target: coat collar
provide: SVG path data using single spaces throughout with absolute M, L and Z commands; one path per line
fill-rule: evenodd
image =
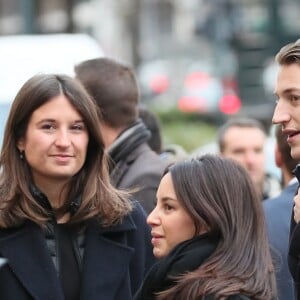
M 131 215 L 126 215 L 121 222 L 117 224 L 112 226 L 99 228 L 100 226 L 94 221 L 90 222 L 90 223 L 92 227 L 96 227 L 98 228 L 96 229 L 102 233 L 117 232 L 129 231 L 136 230 L 136 226 Z

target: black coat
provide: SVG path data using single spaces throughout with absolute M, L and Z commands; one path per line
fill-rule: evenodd
M 294 213 L 292 212 L 291 222 L 290 233 L 290 241 L 288 255 L 288 261 L 289 269 L 293 278 L 294 281 L 295 291 L 296 296 L 295 299 L 300 299 L 300 223 L 296 224 L 294 220 Z
M 288 260 L 289 269 L 294 281 L 295 291 L 296 296 L 295 299 L 300 299 L 300 222 L 296 224 L 294 220 L 294 212 L 292 208 L 291 222 L 290 225 L 290 239 L 289 243 Z M 300 181 L 300 164 L 298 164 L 293 172 L 294 172 L 297 179 L 299 183 Z M 298 191 L 298 189 L 297 188 L 296 195 Z
M 89 222 L 86 232 L 85 247 L 83 262 L 83 268 L 81 276 L 80 299 L 85 300 L 132 300 L 133 294 L 141 283 L 145 274 L 153 263 L 154 259 L 150 242 L 150 232 L 145 220 L 145 216 L 139 205 L 136 210 L 129 216 L 125 218 L 122 224 L 103 229 L 95 222 Z M 0 270 L 0 300 L 64 300 L 63 294 L 60 282 L 49 252 L 42 229 L 32 222 L 28 222 L 19 228 L 0 230 L 0 256 L 8 258 L 8 264 Z

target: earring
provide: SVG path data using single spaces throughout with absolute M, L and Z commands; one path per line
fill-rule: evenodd
M 19 156 L 22 161 L 24 158 L 24 151 L 20 151 L 20 152 Z

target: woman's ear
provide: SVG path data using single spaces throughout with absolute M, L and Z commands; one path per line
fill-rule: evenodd
M 209 226 L 205 223 L 203 223 L 198 229 L 196 225 L 195 227 L 195 231 L 196 229 L 195 236 L 204 234 L 209 232 L 210 230 Z
M 20 138 L 18 142 L 17 143 L 17 147 L 20 152 L 23 152 L 24 150 L 24 138 Z

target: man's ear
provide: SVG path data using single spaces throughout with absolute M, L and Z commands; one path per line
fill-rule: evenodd
M 281 168 L 283 164 L 282 158 L 282 154 L 280 152 L 277 143 L 275 146 L 275 163 L 278 168 Z

